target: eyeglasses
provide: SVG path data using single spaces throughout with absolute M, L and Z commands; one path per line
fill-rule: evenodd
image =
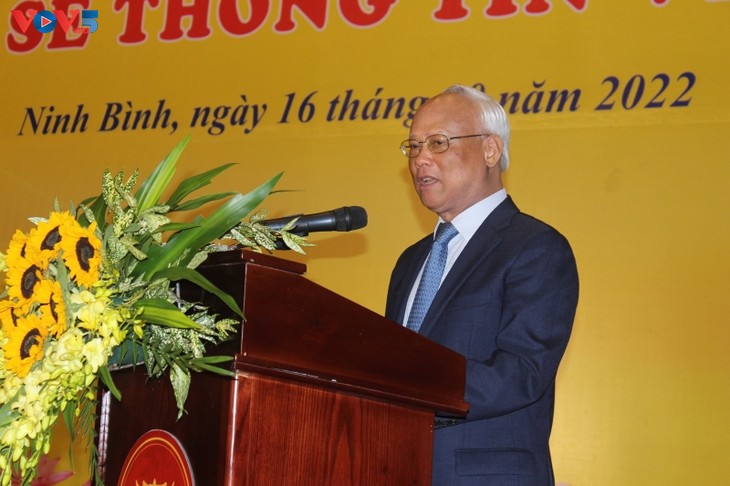
M 489 136 L 489 133 L 485 133 L 481 134 L 477 134 L 449 137 L 442 134 L 435 134 L 428 137 L 423 141 L 418 141 L 409 139 L 402 142 L 400 148 L 403 154 L 409 158 L 413 158 L 419 155 L 423 145 L 427 146 L 432 153 L 442 153 L 448 150 L 451 140 L 484 136 Z

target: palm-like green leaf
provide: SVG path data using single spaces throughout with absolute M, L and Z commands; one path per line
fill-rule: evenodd
M 99 369 L 99 376 L 102 382 L 109 390 L 112 394 L 117 400 L 121 400 L 121 392 L 116 386 L 111 376 L 108 366 L 104 366 Z
M 156 232 L 162 232 L 171 231 L 178 232 L 197 227 L 199 226 L 199 222 L 195 221 L 196 222 L 176 222 L 165 224 L 157 228 Z
M 192 369 L 212 372 L 223 376 L 234 377 L 235 373 L 229 369 L 223 368 L 217 365 L 221 363 L 231 362 L 233 358 L 229 356 L 206 356 L 204 357 L 190 360 L 189 364 Z
M 147 253 L 148 258 L 137 265 L 134 270 L 134 275 L 143 275 L 147 280 L 151 280 L 160 270 L 173 266 L 182 266 L 191 260 L 197 250 L 219 238 L 243 219 L 266 198 L 283 174 L 279 174 L 257 188 L 245 195 L 238 194 L 232 198 L 208 217 L 199 221 L 197 227 L 178 233 L 164 245 L 150 247 Z M 186 252 L 187 256 L 183 257 Z
M 221 290 L 197 271 L 193 269 L 185 267 L 171 267 L 157 272 L 155 276 L 158 278 L 164 278 L 172 281 L 187 280 L 197 285 L 205 290 L 221 299 L 228 307 L 243 318 L 243 313 L 234 299 L 227 293 Z
M 177 161 L 182 153 L 189 140 L 190 136 L 186 136 L 153 171 L 140 187 L 135 196 L 138 206 L 139 214 L 150 208 L 157 205 L 168 186 L 174 175 Z
M 198 198 L 181 203 L 174 208 L 169 211 L 177 211 L 179 212 L 192 210 L 202 206 L 207 203 L 226 198 L 235 194 L 237 194 L 233 192 L 228 192 L 224 193 L 219 193 L 202 196 Z
M 191 193 L 209 184 L 215 176 L 226 170 L 236 164 L 228 163 L 189 178 L 183 181 L 173 193 L 165 204 L 170 206 L 171 210 L 176 210 L 180 202 Z
M 141 311 L 138 317 L 148 323 L 182 329 L 193 329 L 200 330 L 201 326 L 178 309 L 175 305 L 164 299 L 160 298 L 151 298 L 149 299 L 141 299 L 135 303 L 134 307 Z

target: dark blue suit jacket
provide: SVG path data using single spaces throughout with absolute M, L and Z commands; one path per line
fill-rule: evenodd
M 467 357 L 465 400 L 471 405 L 466 421 L 434 430 L 433 486 L 480 485 L 546 486 L 554 484 L 548 441 L 552 424 L 556 373 L 570 336 L 578 298 L 578 279 L 574 256 L 566 239 L 553 228 L 519 211 L 509 197 L 489 215 L 468 243 L 443 282 L 423 322 L 420 333 Z M 430 250 L 432 239 L 431 234 L 404 251 L 391 275 L 385 316 L 402 324 L 409 293 Z

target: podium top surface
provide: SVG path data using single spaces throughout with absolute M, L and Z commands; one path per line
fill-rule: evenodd
M 304 275 L 306 268 L 304 264 L 249 251 L 234 250 L 213 255 L 199 270 L 208 278 L 239 301 L 245 315 L 235 364 L 237 371 L 270 374 L 320 386 L 324 386 L 434 410 L 437 414 L 464 415 L 469 407 L 464 401 L 465 360 L 463 356 L 400 325 L 307 279 Z

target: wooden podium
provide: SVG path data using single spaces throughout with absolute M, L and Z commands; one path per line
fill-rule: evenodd
M 98 427 L 99 469 L 106 486 L 116 485 L 128 453 L 140 436 L 155 428 L 172 433 L 187 454 L 197 486 L 286 485 L 430 485 L 434 414 L 464 416 L 468 407 L 464 400 L 465 358 L 304 278 L 305 265 L 243 250 L 212 254 L 200 272 L 240 301 L 245 317 L 240 334 L 212 352 L 234 355 L 234 379 L 203 373 L 194 374 L 184 415 L 179 421 L 172 389 L 167 380 L 150 380 L 141 368 L 117 370 L 112 375 L 122 394 L 121 403 L 107 392 L 102 392 Z M 222 315 L 231 313 L 218 299 L 191 285 L 180 288 L 181 295 L 188 300 L 201 302 Z M 149 477 L 138 479 L 138 484 L 165 484 L 161 471 L 151 471 Z

